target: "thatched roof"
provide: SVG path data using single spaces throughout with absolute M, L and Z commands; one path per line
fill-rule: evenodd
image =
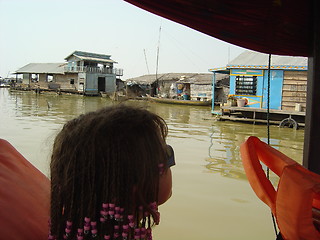
M 157 77 L 159 81 L 180 81 L 186 83 L 186 82 L 190 83 L 199 84 L 211 84 L 213 75 L 212 73 L 166 73 L 162 74 L 157 74 Z M 155 74 L 152 74 L 148 75 L 144 75 L 139 77 L 127 79 L 126 82 L 128 84 L 150 85 L 156 81 L 156 76 Z

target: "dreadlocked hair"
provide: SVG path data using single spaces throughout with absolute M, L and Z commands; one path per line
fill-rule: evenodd
M 51 175 L 51 214 L 49 239 L 107 239 L 151 239 L 151 227 L 159 222 L 159 214 L 157 210 L 157 204 L 159 185 L 159 166 L 164 164 L 166 160 L 166 147 L 165 140 L 168 130 L 165 121 L 160 117 L 144 109 L 121 105 L 117 105 L 82 115 L 66 123 L 54 142 L 50 165 Z

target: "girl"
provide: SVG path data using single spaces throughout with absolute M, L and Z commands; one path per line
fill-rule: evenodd
M 170 198 L 171 194 L 172 182 L 170 166 L 174 164 L 173 149 L 164 142 L 168 131 L 165 121 L 160 117 L 146 110 L 121 105 L 117 105 L 82 115 L 68 122 L 57 136 L 54 143 L 50 166 L 51 174 L 51 215 L 49 239 L 74 239 L 78 240 L 89 239 L 129 239 L 152 239 L 151 226 L 159 224 L 160 218 L 158 206 Z

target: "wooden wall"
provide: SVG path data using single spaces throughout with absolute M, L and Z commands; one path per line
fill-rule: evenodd
M 282 110 L 292 111 L 296 111 L 296 104 L 300 104 L 301 108 L 302 109 L 300 110 L 305 112 L 306 106 L 306 101 L 307 79 L 307 71 L 284 71 L 284 77 L 282 93 Z

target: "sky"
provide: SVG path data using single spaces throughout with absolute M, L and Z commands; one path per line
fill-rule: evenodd
M 208 69 L 223 66 L 246 50 L 219 40 L 187 27 L 148 12 L 121 0 L 0 0 L 0 76 L 4 78 L 29 63 L 50 63 L 65 62 L 64 58 L 76 50 L 109 55 L 116 62 L 115 67 L 124 69 L 123 80 L 147 74 L 164 73 L 208 73 Z M 158 55 L 158 69 L 156 63 Z

